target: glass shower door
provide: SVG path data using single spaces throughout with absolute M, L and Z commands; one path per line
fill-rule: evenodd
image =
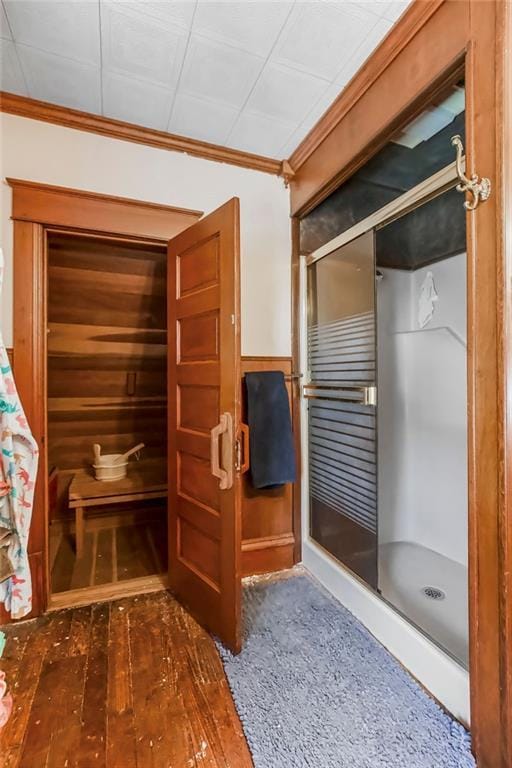
M 377 504 L 375 264 L 374 232 L 369 232 L 313 262 L 307 269 L 307 305 L 308 383 L 303 387 L 308 409 L 309 492 L 310 496 L 310 536 L 321 546 L 371 586 L 377 589 Z

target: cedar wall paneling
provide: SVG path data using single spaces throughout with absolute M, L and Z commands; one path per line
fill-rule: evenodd
M 48 439 L 49 470 L 55 466 L 60 470 L 59 501 L 53 516 L 66 515 L 66 485 L 72 470 L 91 464 L 93 442 L 101 443 L 103 453 L 121 452 L 139 442 L 145 442 L 144 457 L 164 456 L 166 452 L 166 359 L 167 349 L 166 326 L 166 254 L 162 248 L 109 242 L 105 240 L 51 235 L 48 252 Z
M 254 489 L 251 484 L 249 472 L 242 477 L 242 572 L 243 576 L 275 571 L 292 567 L 294 563 L 294 544 L 293 503 L 294 485 L 288 484 L 279 488 L 263 490 Z M 281 370 L 288 377 L 291 373 L 291 359 L 275 357 L 242 357 L 241 366 L 242 376 L 248 371 Z M 242 421 L 246 421 L 247 416 L 245 388 L 242 377 Z M 291 385 L 288 380 L 287 385 L 288 394 L 291 400 Z

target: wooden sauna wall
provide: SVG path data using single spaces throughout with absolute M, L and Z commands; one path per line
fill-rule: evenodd
M 101 443 L 103 453 L 121 452 L 141 441 L 145 443 L 144 457 L 165 456 L 167 427 L 166 368 L 166 252 L 151 246 L 64 235 L 52 235 L 49 241 L 48 258 L 48 439 L 49 471 L 55 466 L 59 469 L 58 502 L 50 517 L 61 517 L 67 513 L 66 492 L 72 470 L 91 464 L 93 442 Z

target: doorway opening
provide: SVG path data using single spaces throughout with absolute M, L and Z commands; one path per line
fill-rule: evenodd
M 163 245 L 143 241 L 80 234 L 72 231 L 49 231 L 47 238 L 47 409 L 49 578 L 53 603 L 73 605 L 106 593 L 110 596 L 145 590 L 155 582 L 167 585 L 167 250 Z M 141 443 L 143 447 L 111 471 L 113 481 L 95 479 L 95 446 L 99 446 L 100 464 L 109 455 L 120 455 Z

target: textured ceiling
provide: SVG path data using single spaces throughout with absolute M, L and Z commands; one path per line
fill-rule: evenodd
M 66 0 L 59 2 L 40 0 L 3 0 L 0 10 L 1 61 L 0 80 L 2 90 L 109 117 L 279 159 L 291 153 L 385 35 L 409 2 L 377 0 L 297 2 L 247 0 L 243 2 L 120 0 Z

